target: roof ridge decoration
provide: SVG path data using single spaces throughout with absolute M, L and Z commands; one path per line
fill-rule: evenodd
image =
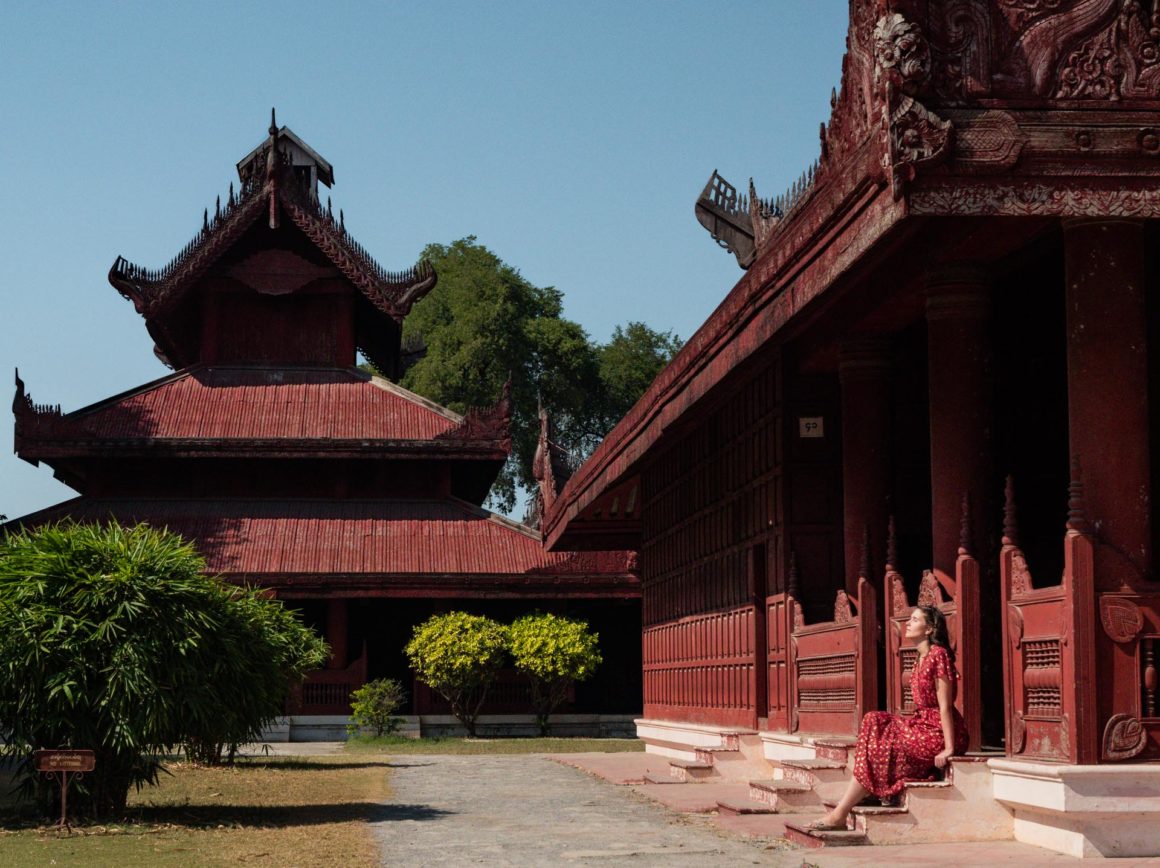
M 422 260 L 411 268 L 395 272 L 387 271 L 347 232 L 342 210 L 336 220 L 328 198 L 327 208 L 295 177 L 289 158 L 278 149 L 276 128 L 265 146 L 266 177 L 254 171 L 243 180 L 236 196 L 232 182 L 224 208 L 219 197 L 212 217 L 204 210 L 202 228 L 168 264 L 159 269 L 147 269 L 118 255 L 109 271 L 108 280 L 145 318 L 152 319 L 170 310 L 200 276 L 241 237 L 263 211 L 268 211 L 271 228 L 277 227 L 281 210 L 381 312 L 401 321 L 418 300 L 433 288 L 438 277 L 429 262 Z
M 449 430 L 435 435 L 434 440 L 481 441 L 499 441 L 503 449 L 510 452 L 511 446 L 511 435 L 510 430 L 512 414 L 511 388 L 512 381 L 510 375 L 502 388 L 500 398 L 490 406 L 469 408 L 460 424 Z
M 65 438 L 84 433 L 79 424 L 67 417 L 62 411 L 61 405 L 36 404 L 25 390 L 25 384 L 15 369 L 15 385 L 16 389 L 12 404 L 12 409 L 15 419 L 14 452 L 19 454 L 25 440 Z
M 538 484 L 525 523 L 538 529 L 544 516 L 551 507 L 569 479 L 578 467 L 578 463 L 574 456 L 552 440 L 552 425 L 546 408 L 540 403 L 538 409 L 540 427 L 537 444 L 533 459 L 532 474 Z

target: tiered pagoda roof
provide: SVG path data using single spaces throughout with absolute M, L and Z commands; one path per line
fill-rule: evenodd
M 297 289 L 288 279 L 301 283 L 330 274 L 341 275 L 358 289 L 366 303 L 360 309 L 359 349 L 380 370 L 393 373 L 396 367 L 395 350 L 381 338 L 385 320 L 399 326 L 413 305 L 436 285 L 437 275 L 426 260 L 397 273 L 384 269 L 346 230 L 344 214 L 335 215 L 328 201 L 325 209 L 317 192 L 317 179 L 331 184 L 334 170 L 285 126 L 279 128 L 272 122 L 267 140 L 238 165 L 241 187 L 236 195 L 232 184 L 224 208 L 219 197 L 214 213 L 204 212 L 202 228 L 164 268 L 149 269 L 118 256 L 109 271 L 109 282 L 137 308 L 156 343 L 158 355 L 175 369 L 198 362 L 196 330 L 185 307 L 198 281 L 217 270 L 240 279 L 267 280 L 274 271 L 280 284 L 277 288 L 259 286 L 260 291 L 283 293 Z M 270 231 L 293 227 L 306 238 L 309 251 L 319 254 L 309 263 L 282 251 L 257 250 L 255 258 L 246 261 L 223 262 L 229 253 L 245 248 L 244 239 L 262 225 Z M 313 173 L 303 173 L 293 156 L 304 149 L 310 155 Z
M 34 403 L 18 374 L 14 402 L 16 453 L 33 464 L 43 461 L 83 496 L 17 520 L 19 526 L 59 520 L 141 522 L 167 527 L 196 542 L 212 570 L 236 580 L 257 583 L 288 596 L 640 596 L 631 556 L 623 551 L 596 555 L 546 554 L 532 529 L 492 514 L 480 507 L 510 452 L 511 401 L 508 386 L 493 405 L 460 415 L 354 366 L 356 345 L 387 376 L 399 375 L 401 322 L 413 304 L 435 285 L 435 274 L 426 262 L 401 273 L 385 272 L 346 231 L 344 216 L 321 206 L 316 185 L 333 183 L 333 168 L 288 129 L 271 124 L 268 139 L 238 164 L 242 191 L 205 216 L 202 230 L 167 267 L 152 272 L 117 257 L 109 279 L 143 317 L 161 355 L 178 372 L 72 412 Z
M 541 595 L 575 597 L 639 596 L 634 555 L 628 552 L 550 553 L 543 550 L 538 533 L 459 499 L 371 500 L 296 499 L 290 500 L 127 498 L 86 498 L 71 500 L 21 519 L 23 524 L 40 524 L 67 517 L 80 521 L 150 522 L 196 540 L 211 572 L 227 574 L 234 580 L 277 587 L 279 596 L 288 597 L 337 593 L 345 596 L 378 595 L 388 591 L 395 596 L 506 596 Z
M 35 405 L 18 375 L 13 409 L 16 419 L 15 450 L 28 461 L 105 451 L 121 454 L 146 451 L 156 454 L 257 456 L 266 453 L 366 454 L 370 449 L 402 456 L 412 452 L 443 457 L 462 456 L 504 461 L 510 449 L 510 400 L 506 393 L 496 404 L 461 416 L 384 379 L 350 368 L 209 367 L 200 364 L 65 415 L 57 406 Z

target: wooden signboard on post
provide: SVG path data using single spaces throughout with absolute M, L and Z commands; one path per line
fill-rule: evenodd
M 61 790 L 61 807 L 60 828 L 68 827 L 67 816 L 67 795 L 70 782 L 77 777 L 95 769 L 95 756 L 93 750 L 43 749 L 33 752 L 34 768 L 46 776 L 56 778 Z

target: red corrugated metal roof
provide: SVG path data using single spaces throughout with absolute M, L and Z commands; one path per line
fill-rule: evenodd
M 68 415 L 98 439 L 267 439 L 428 440 L 457 426 L 461 417 L 384 380 L 368 377 L 352 369 L 214 368 L 198 366 Z
M 629 552 L 551 553 L 544 550 L 537 534 L 523 526 L 459 500 L 338 501 L 334 500 L 206 500 L 89 498 L 83 496 L 20 519 L 21 524 L 36 525 L 68 517 L 81 521 L 115 520 L 128 524 L 143 522 L 166 527 L 197 543 L 212 572 L 231 574 L 314 574 L 477 575 L 516 574 L 605 575 L 628 574 Z

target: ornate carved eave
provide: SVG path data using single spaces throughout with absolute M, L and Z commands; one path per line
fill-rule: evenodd
M 467 442 L 495 442 L 506 452 L 510 452 L 511 444 L 510 429 L 512 412 L 511 391 L 511 379 L 504 383 L 500 399 L 490 406 L 481 408 L 472 408 L 464 415 L 463 420 L 458 426 L 435 436 L 434 441 L 451 440 Z
M 38 441 L 72 437 L 84 434 L 78 425 L 63 414 L 60 405 L 36 404 L 25 390 L 25 385 L 17 370 L 15 374 L 15 383 L 16 389 L 12 405 L 15 420 L 14 451 L 23 458 L 27 445 Z
M 575 470 L 576 465 L 569 453 L 552 440 L 552 428 L 546 409 L 541 405 L 539 409 L 540 430 L 532 467 L 533 477 L 538 484 L 528 525 L 539 528 L 542 518 L 550 508 Z
M 205 212 L 202 229 L 168 265 L 158 270 L 145 269 L 118 256 L 110 270 L 109 281 L 145 318 L 154 320 L 171 311 L 201 276 L 227 251 L 261 215 L 268 212 L 273 227 L 283 212 L 371 302 L 381 312 L 401 322 L 414 304 L 435 286 L 437 276 L 426 260 L 402 272 L 387 272 L 347 233 L 341 211 L 338 219 L 301 186 L 290 166 L 275 160 L 265 180 L 250 175 L 235 198 L 232 186 L 224 209 L 219 202 L 212 216 Z

